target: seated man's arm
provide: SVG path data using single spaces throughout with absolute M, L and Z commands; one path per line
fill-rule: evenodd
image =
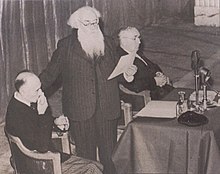
M 50 108 L 48 107 L 48 103 L 46 97 L 45 97 L 43 92 L 42 92 L 38 100 L 37 104 L 38 116 L 37 115 L 38 123 L 37 128 L 35 133 L 36 135 L 37 136 L 35 141 L 36 145 L 36 150 L 40 152 L 45 152 L 49 150 L 50 150 L 52 133 L 53 123 L 54 119 L 52 116 L 52 114 Z

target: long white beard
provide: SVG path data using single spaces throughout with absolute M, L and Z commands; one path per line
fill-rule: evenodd
M 78 39 L 82 47 L 82 48 L 89 57 L 94 58 L 94 56 L 100 56 L 104 55 L 104 38 L 102 33 L 100 29 L 98 27 L 97 32 L 90 33 L 86 33 L 79 29 L 78 32 Z

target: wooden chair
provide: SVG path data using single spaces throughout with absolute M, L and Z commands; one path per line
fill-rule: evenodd
M 61 174 L 61 165 L 60 154 L 58 153 L 51 152 L 41 153 L 27 149 L 23 144 L 19 138 L 14 136 L 10 134 L 5 130 L 5 133 L 7 137 L 9 144 L 11 152 L 12 157 L 11 158 L 11 164 L 15 171 L 15 174 L 24 174 L 22 173 L 29 174 Z
M 125 129 L 128 123 L 132 121 L 133 119 L 132 105 L 129 103 L 125 103 L 125 102 L 121 100 L 121 111 L 122 111 L 121 113 L 122 117 L 119 121 L 118 124 L 117 135 L 117 139 L 118 141 L 121 135 Z
M 121 106 L 122 114 L 124 118 L 123 117 L 124 121 L 124 125 L 121 127 L 118 128 L 123 128 L 123 126 L 126 127 L 129 122 L 133 120 L 132 105 L 130 103 L 126 103 L 123 101 L 121 101 Z
M 64 153 L 68 154 L 72 154 L 72 152 L 69 138 L 69 134 L 70 133 L 66 132 L 61 133 L 54 131 L 52 133 L 52 142 L 56 150 L 57 150 Z
M 118 140 L 128 123 L 133 120 L 133 115 L 135 115 L 138 111 L 140 109 L 146 105 L 150 100 L 151 102 L 150 91 L 148 90 L 143 91 L 139 93 L 138 93 L 131 91 L 123 86 L 122 84 L 119 84 L 119 88 L 121 92 L 135 97 L 136 96 L 137 96 L 143 99 L 140 101 L 144 101 L 140 104 L 142 105 L 137 107 L 139 108 L 133 108 L 135 100 L 134 102 L 133 99 L 135 98 L 132 98 L 128 100 L 124 100 L 122 96 L 121 103 L 121 109 L 122 113 L 121 113 L 123 117 L 119 120 L 118 131 Z
M 135 96 L 139 96 L 143 97 L 144 101 L 144 105 L 146 105 L 150 100 L 151 102 L 150 91 L 149 90 L 145 90 L 141 92 L 137 93 L 130 90 L 125 87 L 121 84 L 119 84 L 119 89 L 126 94 L 132 95 Z

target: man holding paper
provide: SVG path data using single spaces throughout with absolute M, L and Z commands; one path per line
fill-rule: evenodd
M 126 88 L 132 91 L 137 93 L 146 90 L 150 90 L 151 94 L 151 99 L 158 100 L 162 98 L 169 92 L 173 89 L 169 82 L 169 78 L 164 74 L 159 66 L 151 61 L 147 58 L 145 56 L 141 50 L 139 50 L 140 43 L 141 43 L 139 31 L 133 27 L 127 27 L 126 29 L 122 29 L 119 33 L 120 46 L 118 49 L 118 54 L 120 58 L 118 64 L 113 72 L 110 77 L 111 77 L 115 74 L 120 76 L 118 78 L 120 83 Z M 118 73 L 114 73 L 117 69 Z
M 99 11 L 92 7 L 88 6 L 84 6 L 75 11 L 70 17 L 67 24 L 71 27 L 73 31 L 72 34 L 58 41 L 57 48 L 53 53 L 51 60 L 40 76 L 42 83 L 42 88 L 47 89 L 58 77 L 62 76 L 62 105 L 63 113 L 69 118 L 70 126 L 70 136 L 75 142 L 77 155 L 92 160 L 97 160 L 97 148 L 100 161 L 104 166 L 104 174 L 116 174 L 114 166 L 111 160 L 111 155 L 114 147 L 117 141 L 117 123 L 120 116 L 120 108 L 119 91 L 117 79 L 107 80 L 109 76 L 115 67 L 115 59 L 116 55 L 114 47 L 114 44 L 111 39 L 103 34 L 99 26 L 99 23 L 101 15 Z

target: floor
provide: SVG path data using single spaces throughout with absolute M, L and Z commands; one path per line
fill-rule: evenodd
M 147 57 L 160 65 L 164 72 L 164 73 L 168 75 L 172 81 L 175 87 L 187 87 L 194 88 L 194 75 L 191 69 L 191 54 L 193 50 L 200 50 L 201 59 L 204 63 L 204 67 L 208 68 L 211 72 L 211 76 L 213 80 L 213 88 L 220 91 L 220 75 L 219 71 L 220 67 L 220 28 L 210 27 L 197 27 L 192 24 L 188 24 L 174 19 L 168 22 L 161 25 L 150 27 L 143 28 L 141 31 L 142 36 L 142 40 L 145 41 L 144 46 L 144 50 Z M 3 174 L 11 174 L 14 172 L 10 166 L 9 161 L 10 151 L 3 131 L 4 123 L 0 125 L 0 173 Z M 57 98 L 61 98 L 59 92 L 56 96 L 50 99 L 52 105 L 55 106 L 55 115 L 60 115 L 60 104 Z

